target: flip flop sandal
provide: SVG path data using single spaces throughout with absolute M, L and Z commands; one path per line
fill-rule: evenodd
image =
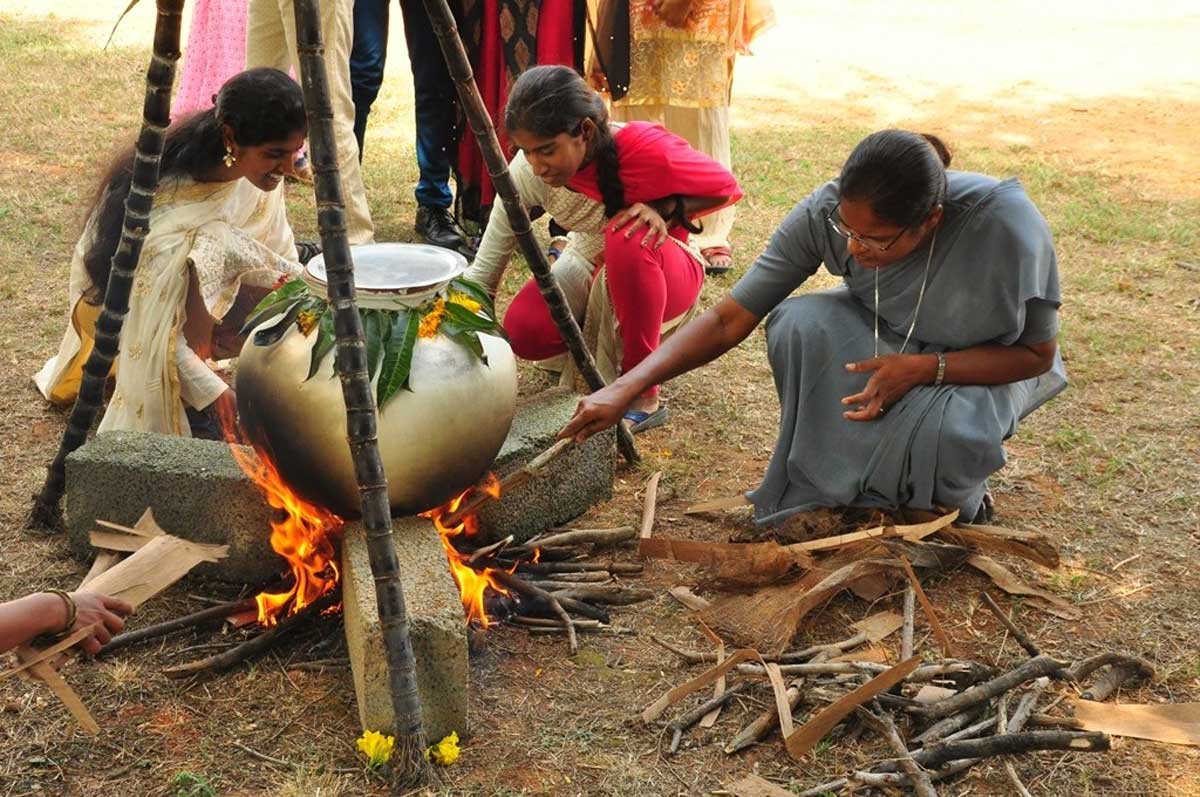
M 732 269 L 732 253 L 730 247 L 724 246 L 719 246 L 715 247 L 709 247 L 701 250 L 701 254 L 707 262 L 705 269 L 706 275 L 715 276 L 722 275 L 728 272 Z M 713 258 L 724 258 L 724 265 L 712 263 Z
M 631 423 L 630 432 L 634 434 L 663 425 L 668 420 L 669 414 L 666 405 L 651 413 L 633 410 L 626 412 L 623 418 Z

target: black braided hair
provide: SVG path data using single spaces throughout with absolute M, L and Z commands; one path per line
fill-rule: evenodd
M 233 129 L 236 143 L 243 146 L 256 146 L 284 139 L 307 128 L 302 92 L 298 84 L 284 72 L 264 67 L 241 72 L 228 80 L 214 99 L 214 107 L 187 117 L 170 128 L 166 135 L 160 168 L 160 179 L 183 175 L 199 178 L 216 168 L 224 155 L 222 125 L 227 124 Z M 102 301 L 114 255 L 120 240 L 124 217 L 124 203 L 129 191 L 132 175 L 133 149 L 129 148 L 111 164 L 101 182 L 88 215 L 96 215 L 96 233 L 83 259 L 91 284 L 87 299 L 94 304 Z
M 936 136 L 895 129 L 887 129 L 869 135 L 856 146 L 843 167 L 839 182 L 840 197 L 867 203 L 878 217 L 898 226 L 908 228 L 920 224 L 936 206 L 944 201 L 947 188 L 946 168 L 950 165 L 951 155 L 945 144 Z
M 583 121 L 588 118 L 595 124 L 594 155 L 597 166 L 597 178 L 607 217 L 612 217 L 626 206 L 624 190 L 620 177 L 617 145 L 610 129 L 608 112 L 601 96 L 589 86 L 579 74 L 569 67 L 556 65 L 532 67 L 519 77 L 510 91 L 505 109 L 505 125 L 509 131 L 524 130 L 540 138 L 552 138 L 562 133 L 579 134 Z

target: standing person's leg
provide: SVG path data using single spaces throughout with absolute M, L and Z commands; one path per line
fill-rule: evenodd
M 671 106 L 664 107 L 664 126 L 687 140 L 693 148 L 707 155 L 728 169 L 732 170 L 731 151 L 729 129 L 729 105 L 698 108 Z M 730 236 L 735 216 L 735 207 L 731 206 L 701 218 L 703 232 L 693 237 L 695 242 L 713 261 L 720 259 L 718 254 L 708 254 L 724 252 L 722 266 L 729 267 Z
M 450 210 L 453 198 L 449 185 L 452 153 L 456 150 L 457 93 L 422 0 L 401 0 L 406 42 L 413 77 L 416 132 L 416 151 L 419 170 L 419 179 L 415 192 L 417 204 L 417 230 L 430 244 L 455 249 L 464 246 L 465 241 L 453 220 Z
M 320 0 L 321 27 L 325 50 L 325 63 L 331 103 L 339 169 L 346 212 L 347 235 L 350 243 L 355 245 L 373 242 L 374 232 L 365 194 L 354 131 L 354 108 L 350 86 L 349 61 L 353 32 L 353 0 Z M 293 0 L 278 0 L 288 49 L 299 72 Z
M 388 37 L 390 0 L 354 0 L 353 13 L 353 45 L 350 56 L 350 74 L 352 97 L 355 109 L 354 132 L 359 151 L 359 162 L 362 160 L 366 127 L 371 108 L 378 95 L 384 74 Z
M 249 0 L 247 12 L 245 68 L 270 67 L 286 72 L 294 61 L 294 47 L 290 45 L 285 29 L 284 15 L 285 10 L 280 0 Z M 286 14 L 292 14 L 290 0 L 286 5 Z
M 621 371 L 627 373 L 658 347 L 663 323 L 686 313 L 697 300 L 703 283 L 703 268 L 693 257 L 675 242 L 668 241 L 658 248 L 642 245 L 643 230 L 627 238 L 624 230 L 605 233 L 605 276 L 622 343 Z M 647 391 L 630 406 L 632 410 L 650 413 L 659 408 L 658 389 L 657 385 Z

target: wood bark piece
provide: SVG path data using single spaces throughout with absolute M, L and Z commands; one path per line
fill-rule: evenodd
M 824 736 L 858 707 L 899 683 L 912 673 L 920 663 L 919 657 L 912 657 L 870 680 L 821 711 L 784 740 L 789 754 L 793 759 L 798 760 L 814 747 Z
M 18 659 L 20 663 L 15 667 L 0 673 L 0 681 L 23 672 L 42 662 L 50 662 L 59 654 L 68 650 L 92 634 L 97 626 L 91 625 L 80 628 L 65 638 L 46 648 L 37 648 L 30 645 L 19 646 L 17 650 Z
M 228 554 L 228 546 L 195 543 L 166 533 L 151 539 L 137 551 L 88 583 L 89 591 L 121 598 L 135 607 L 168 588 L 201 562 L 218 562 Z
M 60 701 L 64 704 L 83 730 L 92 735 L 99 734 L 100 727 L 78 695 L 55 668 L 47 661 L 39 661 L 29 667 L 28 672 L 38 680 L 46 684 Z M 19 660 L 31 649 L 23 646 L 16 649 L 16 654 Z
M 651 538 L 656 510 L 658 484 L 662 475 L 662 471 L 656 471 L 647 481 L 643 504 L 643 510 L 640 523 L 639 536 L 639 555 L 648 556 L 644 548 L 646 541 Z
M 739 780 L 726 786 L 726 790 L 735 797 L 796 797 L 794 793 L 776 785 L 757 775 L 751 774 Z
M 805 552 L 793 551 L 774 542 L 748 543 L 718 543 L 676 539 L 643 537 L 639 543 L 639 554 L 645 557 L 691 563 L 715 569 L 720 579 L 754 584 L 775 582 L 797 567 L 806 568 L 812 565 L 812 557 Z
M 725 659 L 725 646 L 723 641 L 704 624 L 700 622 L 700 627 L 715 647 L 716 658 L 717 664 Z M 702 716 L 698 724 L 703 728 L 710 728 L 714 725 L 720 714 L 724 705 L 723 701 L 715 705 L 706 713 Z M 726 676 L 722 676 L 714 683 L 713 700 L 720 698 L 726 691 Z
M 642 721 L 648 724 L 659 718 L 666 709 L 688 695 L 715 682 L 719 678 L 729 672 L 740 663 L 757 657 L 757 653 L 749 649 L 739 649 L 723 662 L 685 683 L 670 690 L 644 709 L 641 715 Z
M 257 604 L 254 598 L 220 604 L 171 620 L 119 634 L 100 650 L 97 656 L 108 655 L 126 646 L 140 642 L 161 637 L 177 631 L 214 621 L 223 621 L 233 615 L 252 610 L 257 611 Z
M 917 797 L 938 797 L 929 775 L 914 761 L 906 745 L 894 723 L 889 716 L 881 711 L 876 715 L 861 705 L 855 709 L 858 716 L 881 735 L 896 754 L 899 765 L 907 775 Z
M 566 530 L 540 538 L 530 540 L 529 544 L 542 548 L 587 544 L 591 544 L 597 547 L 607 547 L 638 538 L 638 529 L 632 526 L 621 526 L 612 528 L 584 529 L 576 529 Z
M 1144 739 L 1179 745 L 1200 745 L 1200 703 L 1158 704 L 1104 704 L 1087 700 L 1072 700 L 1076 720 L 1079 728 L 1120 736 Z
M 606 386 L 583 339 L 581 331 L 557 282 L 552 275 L 545 251 L 534 235 L 528 213 L 520 200 L 492 121 L 475 81 L 469 58 L 459 36 L 451 9 L 446 0 L 424 0 L 424 5 L 458 94 L 464 115 L 479 146 L 494 188 L 508 217 L 511 229 L 537 283 L 541 294 L 578 371 L 593 393 Z M 618 447 L 627 461 L 633 463 L 639 460 L 630 430 L 622 424 L 617 424 Z
M 957 519 L 959 513 L 957 509 L 945 515 L 930 521 L 909 525 L 885 525 L 836 536 L 812 540 L 785 546 L 789 549 L 809 552 L 834 549 L 861 542 L 896 537 L 914 541 L 922 539 L 944 528 Z
M 103 392 L 119 348 L 120 335 L 129 306 L 135 274 L 144 242 L 150 231 L 150 218 L 158 183 L 166 131 L 170 123 L 171 94 L 175 76 L 175 65 L 181 54 L 180 33 L 184 0 L 158 0 L 152 55 L 147 71 L 142 114 L 143 123 L 135 147 L 130 188 L 125 200 L 122 234 L 112 260 L 101 312 L 96 322 L 94 346 L 85 363 L 78 395 L 68 419 L 58 451 L 47 469 L 47 477 L 31 511 L 30 524 L 47 528 L 59 526 L 59 507 L 65 487 L 65 464 L 67 456 L 85 442 L 103 400 Z
M 985 525 L 962 525 L 956 524 L 939 531 L 939 537 L 954 543 L 977 549 L 1010 554 L 1023 558 L 1049 568 L 1058 568 L 1060 561 L 1059 552 L 1043 534 Z
M 691 589 L 685 586 L 676 586 L 668 589 L 668 594 L 673 598 L 686 607 L 694 611 L 702 611 L 712 605 L 711 602 L 704 598 L 695 594 Z
M 935 610 L 922 587 L 906 556 L 900 555 L 898 558 L 902 565 L 917 599 L 920 603 L 923 611 L 934 635 L 942 649 L 943 656 L 949 658 L 953 655 L 950 641 L 937 617 Z
M 1029 602 L 1058 617 L 1074 620 L 1080 617 L 1080 611 L 1061 598 L 1042 589 L 1034 587 L 1026 583 L 1006 568 L 988 557 L 977 554 L 967 558 L 967 563 L 984 573 L 1001 589 L 1010 594 L 1021 595 L 1036 599 Z
M 135 552 L 149 542 L 149 538 L 135 536 L 118 532 L 91 531 L 89 535 L 89 542 L 92 547 L 105 551 L 121 553 Z
M 691 515 L 750 506 L 750 500 L 743 494 L 739 494 L 734 496 L 706 501 L 695 504 L 688 507 L 683 510 L 683 514 L 687 515 Z
M 1033 657 L 1039 656 L 1041 652 L 1037 645 L 1009 619 L 985 590 L 979 596 L 982 603 L 986 606 L 1026 652 Z
M 913 707 L 912 712 L 930 719 L 941 719 L 958 713 L 970 707 L 991 699 L 1029 680 L 1043 676 L 1059 673 L 1064 665 L 1051 657 L 1043 655 L 1030 660 L 1013 670 L 981 684 L 972 687 L 951 698 L 926 706 Z
M 866 635 L 866 641 L 873 642 L 880 642 L 902 627 L 903 619 L 900 615 L 892 611 L 884 611 L 872 615 L 851 625 L 852 628 Z
M 377 406 L 371 383 L 362 323 L 355 299 L 354 265 L 346 232 L 345 207 L 340 176 L 329 81 L 325 63 L 319 0 L 294 0 L 295 37 L 308 126 L 309 154 L 313 170 L 318 223 L 327 278 L 327 299 L 332 312 L 335 340 L 335 369 L 341 383 L 346 417 L 346 436 L 355 473 L 388 670 L 388 683 L 394 714 L 392 770 L 400 784 L 413 785 L 428 783 L 434 776 L 425 755 L 427 744 L 424 729 L 406 604 L 394 539 L 386 474 L 379 451 Z M 435 4 L 449 16 L 445 1 Z
M 82 589 L 98 576 L 117 564 L 124 557 L 120 552 L 100 550 L 97 554 L 88 572 L 80 583 L 79 588 Z

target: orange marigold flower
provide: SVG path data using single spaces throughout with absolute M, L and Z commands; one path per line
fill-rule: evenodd
M 306 336 L 314 329 L 319 322 L 322 314 L 314 310 L 301 311 L 297 318 L 297 325 L 301 333 Z
M 445 313 L 445 300 L 439 297 L 434 303 L 432 309 L 424 315 L 420 323 L 418 333 L 420 338 L 431 338 L 437 334 L 442 319 Z

